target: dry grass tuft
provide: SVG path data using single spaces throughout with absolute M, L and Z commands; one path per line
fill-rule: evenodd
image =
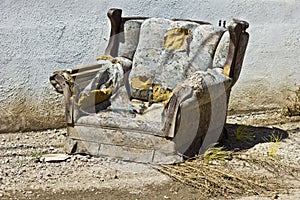
M 271 157 L 266 157 L 262 155 L 257 155 L 253 156 L 245 154 L 235 154 L 230 162 L 222 160 L 214 164 L 207 164 L 202 158 L 198 157 L 192 160 L 188 160 L 183 163 L 171 165 L 164 165 L 154 166 L 154 168 L 176 180 L 200 190 L 203 191 L 203 197 L 209 198 L 214 197 L 232 195 L 255 195 L 270 196 L 274 194 L 274 192 L 283 193 L 288 191 L 289 187 L 283 180 L 277 177 L 290 176 L 297 177 L 300 170 L 299 166 L 294 166 L 280 162 L 280 161 Z M 255 170 L 244 169 L 243 165 L 263 169 L 266 173 L 253 173 Z
M 283 115 L 290 116 L 300 116 L 300 85 L 299 88 L 290 95 L 287 99 L 287 103 L 285 107 L 283 109 Z

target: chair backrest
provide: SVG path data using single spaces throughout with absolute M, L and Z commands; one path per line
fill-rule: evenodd
M 155 85 L 159 85 L 159 88 L 168 89 L 172 89 L 180 82 L 189 77 L 189 75 L 198 70 L 206 70 L 209 68 L 224 68 L 225 74 L 233 79 L 232 86 L 238 78 L 243 60 L 249 36 L 245 31 L 248 27 L 248 23 L 244 21 L 235 20 L 228 27 L 214 26 L 207 22 L 178 19 L 146 18 L 148 17 L 121 17 L 122 10 L 118 9 L 109 9 L 108 16 L 111 22 L 111 38 L 104 54 L 114 56 L 123 56 L 133 61 L 133 67 L 130 73 L 129 80 L 131 84 L 131 97 L 146 100 L 149 98 L 149 88 Z
M 225 28 L 211 25 L 209 24 L 199 24 L 195 22 L 187 21 L 176 21 L 160 18 L 151 18 L 146 20 L 142 23 L 138 45 L 133 60 L 133 64 L 129 79 L 131 83 L 131 97 L 149 101 L 148 93 L 144 90 L 149 90 L 150 87 L 157 86 L 163 90 L 173 90 L 177 85 L 179 83 L 191 76 L 195 71 L 205 71 L 209 68 L 212 68 L 215 51 L 221 37 L 226 30 Z

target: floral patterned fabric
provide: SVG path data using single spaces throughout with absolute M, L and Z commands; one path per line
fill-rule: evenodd
M 90 82 L 80 93 L 79 96 L 78 107 L 82 113 L 82 116 L 77 120 L 76 124 L 87 124 L 112 129 L 125 129 L 129 131 L 136 131 L 150 134 L 163 136 L 161 114 L 162 114 L 163 106 L 159 104 L 149 106 L 140 101 L 131 101 L 126 90 L 128 72 L 125 71 L 131 67 L 131 61 L 123 57 L 116 57 L 113 61 L 110 59 L 99 59 L 97 63 L 102 64 L 102 68 L 96 73 L 94 78 Z M 104 94 L 104 91 L 108 90 L 110 89 L 108 94 Z M 101 95 L 95 92 L 102 92 Z M 157 115 L 154 119 L 153 115 Z
M 180 98 L 185 99 L 191 92 L 195 102 L 200 105 L 206 104 L 209 100 L 213 100 L 208 91 L 210 87 L 214 87 L 218 85 L 225 87 L 222 93 L 227 91 L 227 86 L 230 80 L 222 74 L 222 68 L 225 62 L 223 58 L 228 50 L 228 35 L 224 28 L 216 28 L 211 25 L 200 25 L 196 23 L 187 21 L 175 21 L 165 19 L 153 18 L 147 20 L 142 24 L 140 32 L 135 32 L 132 36 L 138 33 L 140 34 L 140 39 L 138 45 L 134 39 L 126 35 L 130 29 L 138 30 L 142 22 L 132 21 L 128 21 L 124 26 L 124 43 L 128 48 L 122 50 L 129 57 L 133 55 L 136 47 L 137 48 L 133 61 L 122 56 L 114 58 L 116 62 L 107 59 L 97 61 L 102 64 L 108 74 L 107 79 L 98 88 L 109 86 L 114 89 L 105 107 L 97 105 L 94 114 L 80 118 L 77 122 L 79 124 L 88 124 L 105 128 L 125 129 L 129 131 L 139 131 L 150 134 L 163 136 L 174 137 L 176 121 L 176 110 L 183 105 Z M 99 83 L 98 78 L 103 76 L 103 72 L 99 72 L 84 91 L 89 91 L 95 82 Z M 171 106 L 167 101 L 170 97 L 176 99 L 176 103 Z M 172 124 L 172 127 L 167 127 L 166 124 Z M 154 97 L 155 93 L 160 94 Z M 145 100 L 150 103 L 144 103 Z
M 140 28 L 143 21 L 144 20 L 129 20 L 124 23 L 123 31 L 122 29 L 121 32 L 119 35 L 118 34 L 120 43 L 119 44 L 119 48 L 118 55 L 132 60 L 135 52 L 138 45 L 139 40 Z
M 123 68 L 119 60 L 115 59 L 118 62 L 113 62 L 107 58 L 102 60 L 98 60 L 98 63 L 102 65 L 98 72 L 96 72 L 94 77 L 85 88 L 81 91 L 77 91 L 78 95 L 78 99 L 77 103 L 78 107 L 82 112 L 86 114 L 91 113 L 95 113 L 99 111 L 104 109 L 111 104 L 111 100 L 116 94 L 120 87 L 124 85 L 124 75 Z
M 109 108 L 107 109 L 102 111 L 97 113 L 97 114 L 86 116 L 79 118 L 79 119 L 76 124 L 87 124 L 95 126 L 99 126 L 105 129 L 107 128 L 110 129 L 116 129 L 140 132 L 143 132 L 144 134 L 157 135 L 163 136 L 164 135 L 162 131 L 162 123 L 160 122 L 155 121 L 151 120 L 146 120 L 140 117 L 136 118 L 136 115 L 138 114 L 129 112 L 130 108 L 117 108 Z
M 230 35 L 228 31 L 226 31 L 222 36 L 222 38 L 221 38 L 217 48 L 215 54 L 213 61 L 213 65 L 212 63 L 213 68 L 223 68 L 225 64 L 227 56 L 229 51 Z
M 221 27 L 215 27 L 211 25 L 200 25 L 194 22 L 184 21 L 174 21 L 166 19 L 156 18 L 150 18 L 152 19 L 145 20 L 141 27 L 139 43 L 133 60 L 133 67 L 129 77 L 129 80 L 131 84 L 131 97 L 144 100 L 149 100 L 146 95 L 148 88 L 133 87 L 132 80 L 137 78 L 147 80 L 151 80 L 151 84 L 160 85 L 162 89 L 174 89 L 178 83 L 183 81 L 196 71 L 205 71 L 209 68 L 212 68 L 212 62 L 217 44 L 221 36 L 225 29 Z M 174 40 L 172 44 L 172 39 Z

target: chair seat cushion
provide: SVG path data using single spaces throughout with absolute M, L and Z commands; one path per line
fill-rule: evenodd
M 162 129 L 163 123 L 158 119 L 161 119 L 161 114 L 162 110 L 160 108 L 151 108 L 147 111 L 152 113 L 148 115 L 146 114 L 140 114 L 132 113 L 129 107 L 126 109 L 116 109 L 118 108 L 107 109 L 93 115 L 84 116 L 79 118 L 76 123 L 78 125 L 82 124 L 86 126 L 93 126 L 100 127 L 106 129 L 117 129 L 130 131 L 135 132 L 141 132 L 145 134 L 155 135 L 160 136 L 164 136 Z

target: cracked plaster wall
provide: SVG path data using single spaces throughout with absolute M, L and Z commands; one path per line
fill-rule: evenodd
M 69 0 L 38 1 L 34 0 L 21 1 L 15 0 L 1 0 L 0 6 L 0 132 L 40 129 L 64 126 L 64 110 L 62 96 L 54 92 L 52 87 L 47 79 L 53 70 L 63 69 L 95 62 L 95 57 L 104 51 L 109 35 L 109 24 L 106 15 L 107 10 L 112 7 L 122 8 L 124 16 L 140 15 L 173 18 L 187 18 L 210 21 L 217 24 L 219 19 L 230 21 L 233 17 L 247 20 L 250 24 L 250 40 L 240 78 L 233 90 L 230 106 L 234 110 L 261 109 L 283 106 L 290 89 L 295 89 L 300 83 L 299 61 L 300 49 L 300 2 L 295 0 L 274 0 L 254 1 L 240 0 L 235 1 L 227 0 L 178 0 L 170 1 L 150 0 L 146 1 L 138 0 L 123 1 L 119 0 L 112 1 L 104 0 L 87 0 L 83 1 Z

